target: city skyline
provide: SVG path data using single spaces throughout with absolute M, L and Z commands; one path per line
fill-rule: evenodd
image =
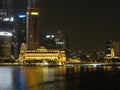
M 41 14 L 40 19 L 40 31 L 41 33 L 46 32 L 56 32 L 59 30 L 63 31 L 67 37 L 68 35 L 70 48 L 75 49 L 80 49 L 84 50 L 91 49 L 105 49 L 105 44 L 107 40 L 120 40 L 119 35 L 119 12 L 118 13 L 119 8 L 119 4 L 115 3 L 111 3 L 113 2 L 110 0 L 94 1 L 96 0 L 90 1 L 80 1 L 74 0 L 76 1 L 69 0 L 69 2 L 67 1 L 59 0 L 61 1 L 51 0 L 52 1 L 46 0 L 40 0 L 40 10 Z M 16 6 L 17 9 L 19 9 L 20 13 L 24 12 L 26 7 L 26 3 L 25 0 L 23 4 L 23 0 L 19 0 L 15 2 L 14 7 Z M 117 13 L 117 17 L 116 15 Z

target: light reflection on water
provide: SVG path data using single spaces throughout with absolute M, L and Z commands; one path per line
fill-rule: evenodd
M 109 81 L 113 80 L 113 81 L 117 82 L 116 81 L 120 80 L 120 75 L 119 70 L 120 72 L 120 67 L 118 66 L 81 66 L 77 65 L 79 66 L 74 66 L 64 67 L 66 66 L 58 67 L 42 67 L 36 66 L 38 67 L 28 66 L 0 66 L 0 90 L 76 90 L 83 89 L 81 90 L 92 88 L 92 89 L 96 89 L 99 84 L 104 85 L 105 82 L 110 85 L 114 84 L 114 82 L 110 83 Z M 107 89 L 109 89 L 109 87 L 105 86 L 107 87 L 103 86 Z M 91 84 L 95 84 L 96 85 L 95 87 Z M 117 79 L 114 79 L 114 77 L 117 77 Z M 107 83 L 106 81 L 107 79 Z

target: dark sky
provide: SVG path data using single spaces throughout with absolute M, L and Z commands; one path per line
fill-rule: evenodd
M 68 36 L 69 40 L 70 48 L 75 49 L 80 49 L 84 50 L 91 49 L 89 50 L 97 49 L 104 50 L 106 43 L 107 40 L 120 40 L 120 3 L 115 2 L 117 3 L 112 2 L 112 0 L 40 0 L 40 6 L 39 4 L 41 11 L 41 32 L 44 33 L 44 32 L 53 33 L 60 29 Z M 15 3 L 19 3 L 14 7 L 16 7 L 20 9 L 16 11 L 24 11 L 25 6 L 26 5 L 22 3 L 26 0 L 15 0 Z

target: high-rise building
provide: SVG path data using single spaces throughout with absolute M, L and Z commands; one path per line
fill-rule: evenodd
M 120 42 L 119 41 L 115 41 L 109 40 L 108 42 L 107 40 L 106 46 L 107 50 L 106 51 L 106 56 L 109 57 L 113 58 L 116 57 L 120 57 Z
M 37 49 L 40 45 L 39 43 L 40 39 L 39 41 L 40 35 L 40 10 L 37 6 L 37 4 L 38 0 L 28 0 L 27 16 L 27 49 Z
M 26 43 L 26 14 L 19 14 L 18 19 L 18 28 L 17 26 L 18 32 L 18 43 L 22 44 L 20 43 Z
M 56 43 L 56 47 L 59 49 L 65 49 L 66 47 L 65 37 L 61 31 L 59 30 L 56 36 L 56 40 L 55 38 Z
M 13 18 L 13 13 L 12 9 L 13 11 L 12 6 L 12 0 L 0 0 L 0 29 L 6 29 L 8 31 L 12 32 L 13 26 L 14 16 Z
M 18 40 L 17 38 L 18 42 L 18 50 L 17 48 L 18 54 L 19 54 L 21 46 L 22 43 L 26 43 L 26 14 L 22 13 L 23 14 L 19 14 L 17 18 L 17 22 L 18 20 L 17 25 L 17 34 Z
M 11 42 L 12 38 L 12 33 L 4 31 L 0 31 L 0 62 L 2 60 L 3 61 L 13 59 L 13 58 L 12 54 L 13 56 L 12 51 L 12 44 L 11 46 L 12 42 L 11 44 L 12 40 Z
M 13 48 L 15 45 L 15 43 L 13 43 L 14 39 L 12 38 L 16 38 L 13 36 L 15 35 L 14 22 L 13 12 L 12 5 L 12 0 L 0 0 L 0 53 L 1 59 L 5 59 L 6 56 L 7 59 L 11 59 L 11 54 L 12 56 L 14 52 L 12 51 L 14 51 Z

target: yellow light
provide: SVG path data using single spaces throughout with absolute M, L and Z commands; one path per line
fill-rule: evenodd
M 36 12 L 31 12 L 31 15 L 38 15 L 40 13 Z

